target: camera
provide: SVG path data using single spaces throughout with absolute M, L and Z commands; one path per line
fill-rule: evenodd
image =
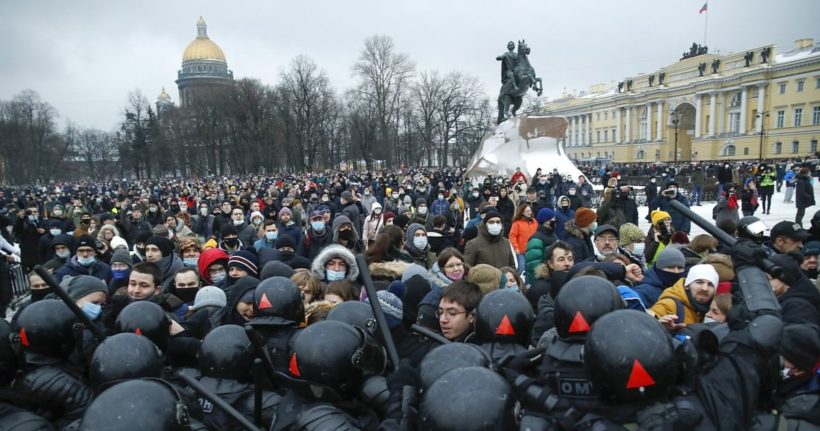
M 662 195 L 666 197 L 673 197 L 676 195 L 676 191 L 674 190 L 665 190 L 661 192 Z

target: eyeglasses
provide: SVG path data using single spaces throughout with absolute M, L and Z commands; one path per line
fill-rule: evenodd
M 465 315 L 469 312 L 467 311 L 462 311 L 458 312 L 450 310 L 445 310 L 440 308 L 436 310 L 435 314 L 436 318 L 441 318 L 442 316 L 446 316 L 448 320 L 449 319 L 453 319 L 456 317 L 461 314 L 465 314 Z
M 617 238 L 611 237 L 596 237 L 595 240 L 596 241 L 604 243 L 615 243 L 619 240 Z
M 463 263 L 451 263 L 453 264 L 448 264 L 443 267 L 446 269 L 452 269 L 459 268 L 463 267 Z

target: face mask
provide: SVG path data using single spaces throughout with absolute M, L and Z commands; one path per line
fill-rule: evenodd
M 368 196 L 372 193 L 369 191 L 365 191 L 364 194 L 366 196 Z
M 196 268 L 198 263 L 198 258 L 196 257 L 188 257 L 183 259 L 183 263 L 185 267 Z
M 258 226 L 262 224 L 262 220 L 257 218 L 253 220 L 253 224 L 256 226 Z
M 394 193 L 391 195 L 393 199 L 397 199 L 399 198 L 399 194 L 398 193 Z
M 644 255 L 645 247 L 645 243 L 637 243 L 635 244 L 634 245 L 633 254 L 640 257 Z
M 158 209 L 157 207 L 150 207 L 149 210 L 149 212 L 154 213 L 156 213 Z
M 319 232 L 323 232 L 325 228 L 325 222 L 323 221 L 314 221 L 312 222 L 311 223 L 311 227 L 314 231 Z
M 70 251 L 68 250 L 63 250 L 65 251 L 57 252 L 55 254 L 56 256 L 62 259 L 65 259 L 69 257 L 70 255 Z
M 229 238 L 224 240 L 225 245 L 226 245 L 229 247 L 234 248 L 238 246 L 239 242 L 238 238 Z
M 422 215 L 425 215 L 427 212 L 427 208 L 426 206 L 424 207 L 419 207 L 417 210 L 418 213 Z
M 574 190 L 570 190 L 569 193 L 571 195 L 575 195 L 576 193 L 576 191 Z
M 347 240 L 349 240 L 353 238 L 353 233 L 352 229 L 346 229 L 348 230 L 339 231 L 338 235 L 340 239 Z
M 325 271 L 326 273 L 326 277 L 328 281 L 337 281 L 344 280 L 346 273 L 346 272 L 341 271 L 337 271 L 329 270 L 329 269 Z
M 227 273 L 223 271 L 211 275 L 212 282 L 215 284 L 222 282 L 226 277 Z
M 437 196 L 438 200 L 443 200 L 444 198 L 444 196 L 443 195 L 439 195 Z
M 61 234 L 62 233 L 61 229 L 50 229 L 49 231 L 52 236 L 56 236 Z
M 278 237 L 278 231 L 274 231 L 276 232 L 266 232 L 265 234 L 266 240 L 271 242 L 276 240 Z
M 82 266 L 86 267 L 90 266 L 95 262 L 96 258 L 93 256 L 85 258 L 83 257 L 79 257 L 78 255 L 77 260 L 77 262 Z
M 545 179 L 541 179 L 540 181 L 539 179 L 539 183 L 543 185 L 544 183 L 545 185 L 547 181 Z
M 478 192 L 474 192 L 473 191 L 472 196 L 477 198 L 479 195 L 479 193 Z
M 191 304 L 194 302 L 196 294 L 199 289 L 197 288 L 177 288 L 174 295 L 187 304 Z
M 28 218 L 29 221 L 33 223 L 36 222 L 37 218 L 37 216 L 33 215 L 29 215 Z
M 668 191 L 671 195 L 673 197 L 677 195 L 677 189 L 673 189 L 672 188 L 668 189 Z
M 597 222 L 593 222 L 589 227 L 591 232 L 593 232 L 597 229 L 598 225 Z
M 712 323 L 717 322 L 717 321 L 713 319 L 708 316 L 705 316 L 704 319 L 703 323 Z
M 329 200 L 329 198 L 327 197 L 323 197 L 322 200 L 322 202 L 328 202 Z
M 686 276 L 686 272 L 680 273 L 669 272 L 662 269 L 655 269 L 659 279 L 664 287 L 670 287 L 676 283 L 677 281 Z
M 43 289 L 32 289 L 31 292 L 31 302 L 35 302 L 43 299 L 52 292 L 52 290 L 49 286 L 49 288 Z
M 83 303 L 82 309 L 83 313 L 92 321 L 98 318 L 101 313 L 102 309 L 101 305 L 89 302 Z
M 655 183 L 656 181 L 657 180 L 653 178 L 651 179 L 650 180 L 651 183 Z
M 446 277 L 450 279 L 451 280 L 455 281 L 459 281 L 463 278 L 464 274 L 464 270 L 460 270 Z
M 244 220 L 233 220 L 233 225 L 239 227 L 237 226 L 241 226 L 244 222 Z
M 495 223 L 497 224 L 488 224 L 487 227 L 488 232 L 492 235 L 495 236 L 499 235 L 501 233 L 503 226 L 499 223 Z
M 428 241 L 427 237 L 414 237 L 413 242 L 414 247 L 418 249 L 419 250 L 423 250 L 427 247 L 428 243 Z
M 58 217 L 62 215 L 62 211 L 56 209 L 52 211 L 52 215 Z
M 461 207 L 460 206 L 458 203 L 454 203 L 453 206 L 454 209 L 457 210 Z
M 208 216 L 209 211 L 208 210 L 207 208 L 204 208 L 200 209 L 200 214 L 203 216 Z
M 506 287 L 506 289 L 511 290 L 515 292 L 518 292 L 519 288 L 520 287 L 516 284 L 509 285 L 509 283 Z

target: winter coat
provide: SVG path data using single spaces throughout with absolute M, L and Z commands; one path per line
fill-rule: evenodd
M 478 236 L 465 244 L 464 262 L 471 267 L 480 264 L 487 264 L 499 268 L 506 266 L 515 267 L 515 259 L 510 242 L 500 234 L 495 236 L 489 234 L 485 224 L 482 220 L 478 227 Z
M 403 274 L 409 267 L 412 263 L 407 262 L 400 260 L 390 260 L 392 261 L 380 262 L 373 262 L 367 266 L 373 280 L 379 280 L 388 281 L 401 280 Z
M 623 215 L 625 222 L 631 223 L 639 226 L 638 217 L 638 209 L 636 203 L 633 198 L 627 197 L 623 197 L 619 196 L 616 201 L 615 206 L 620 209 Z
M 592 208 L 592 199 L 594 198 L 595 194 L 594 190 L 588 180 L 582 184 L 578 184 L 577 189 L 577 194 L 580 198 L 581 202 L 581 206 Z
M 303 233 L 302 229 L 298 226 L 296 222 L 294 222 L 287 226 L 282 225 L 281 223 L 277 225 L 279 231 L 279 235 L 286 234 L 290 236 L 297 244 L 297 248 L 302 244 L 303 240 Z M 251 244 L 251 242 L 247 242 L 246 244 Z
M 808 176 L 806 175 L 798 174 L 797 177 L 795 193 L 795 201 L 797 209 L 804 209 L 815 205 L 813 187 Z
M 720 166 L 717 171 L 717 181 L 721 184 L 733 183 L 733 176 L 731 167 Z
M 515 212 L 515 203 L 508 194 L 508 196 L 504 198 L 499 197 L 497 205 L 497 211 L 501 214 L 502 218 L 502 222 L 504 226 L 504 234 L 509 234 L 512 224 L 512 220 L 514 216 Z
M 684 313 L 684 319 L 682 322 L 678 321 L 677 323 L 691 324 L 703 322 L 704 314 L 699 313 L 692 305 L 686 291 L 684 284 L 684 279 L 679 279 L 672 287 L 665 289 L 656 302 L 649 308 L 649 312 L 659 318 L 668 315 L 678 315 L 678 304 L 682 305 Z
M 585 232 L 575 224 L 575 220 L 570 220 L 565 223 L 565 237 L 564 241 L 572 247 L 574 260 L 576 262 L 580 262 L 589 259 L 593 259 L 595 256 L 590 234 Z
M 526 252 L 527 248 L 527 244 L 529 240 L 539 227 L 538 222 L 532 218 L 522 218 L 513 222 L 510 233 L 509 239 L 516 254 L 522 254 Z
M 573 210 L 571 206 L 564 210 L 561 206 L 557 206 L 555 212 L 556 221 L 555 228 L 555 234 L 557 238 L 564 238 L 564 227 L 566 222 L 575 218 L 575 210 Z M 556 201 L 560 203 L 561 199 L 565 198 L 570 199 L 566 196 L 562 196 Z
M 341 214 L 344 214 L 350 221 L 354 228 L 361 238 L 362 228 L 362 212 L 356 202 L 349 202 L 343 206 L 341 210 Z
M 26 219 L 22 219 L 18 217 L 16 221 L 13 229 L 20 244 L 22 266 L 31 267 L 41 262 L 38 249 L 40 238 L 48 232 L 48 227 L 43 219 L 39 218 L 33 223 Z M 44 233 L 38 233 L 36 229 L 42 229 Z
M 703 187 L 705 184 L 706 177 L 705 172 L 701 169 L 697 169 L 692 173 L 691 177 L 691 181 L 693 186 L 698 187 Z
M 88 267 L 84 267 L 77 262 L 77 256 L 72 256 L 66 264 L 62 266 L 59 270 L 55 271 L 54 276 L 57 282 L 61 282 L 64 277 L 68 276 L 89 275 L 102 280 L 107 284 L 112 279 L 112 273 L 109 265 L 97 259 L 93 264 Z
M 312 261 L 321 251 L 326 246 L 333 242 L 333 236 L 330 227 L 326 226 L 324 230 L 321 234 L 316 233 L 312 228 L 308 228 L 308 232 L 305 236 L 303 241 L 298 248 L 300 249 L 299 254 L 305 258 Z
M 616 228 L 620 228 L 620 226 L 626 222 L 625 216 L 623 212 L 617 204 L 613 195 L 615 191 L 611 189 L 611 191 L 605 193 L 606 196 L 604 201 L 598 209 L 596 213 L 598 226 L 608 224 L 613 226 Z
M 745 212 L 752 212 L 756 211 L 759 206 L 758 191 L 747 188 L 744 188 L 741 192 L 741 210 Z
M 645 307 L 650 307 L 654 305 L 662 294 L 669 286 L 665 286 L 655 268 L 653 268 L 646 272 L 645 272 L 642 282 L 632 289 L 640 296 L 641 301 Z
M 801 276 L 796 283 L 792 286 L 784 293 L 778 297 L 778 301 L 781 307 L 781 314 L 784 324 L 803 323 L 809 323 L 815 325 L 820 325 L 820 293 L 813 283 L 806 276 Z
M 536 270 L 545 260 L 547 248 L 551 246 L 557 239 L 553 231 L 542 225 L 537 228 L 536 232 L 532 235 L 527 243 L 525 255 L 526 279 L 531 282 L 536 279 Z

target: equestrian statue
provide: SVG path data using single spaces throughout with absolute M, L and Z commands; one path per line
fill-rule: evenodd
M 508 51 L 495 59 L 502 62 L 501 79 L 502 85 L 498 99 L 498 114 L 497 125 L 511 117 L 515 116 L 522 103 L 523 97 L 531 87 L 540 97 L 543 91 L 541 78 L 537 77 L 535 72 L 529 62 L 528 57 L 530 50 L 525 41 L 518 41 L 517 52 L 513 52 L 515 45 L 511 40 L 507 46 Z

